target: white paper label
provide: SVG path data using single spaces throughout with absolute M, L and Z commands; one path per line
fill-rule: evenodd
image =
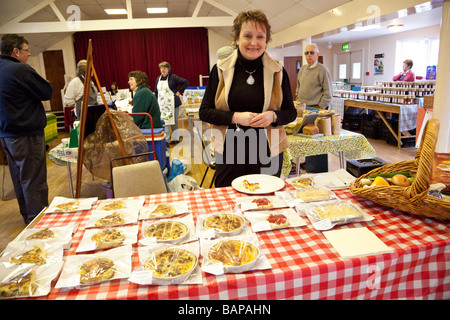
M 203 266 L 202 267 L 203 271 L 216 275 L 220 275 L 224 274 L 224 272 L 223 263 L 221 262 L 217 263 L 215 263 Z

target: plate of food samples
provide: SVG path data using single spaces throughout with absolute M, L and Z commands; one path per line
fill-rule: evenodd
M 250 194 L 265 194 L 274 192 L 284 188 L 285 184 L 283 180 L 278 177 L 269 175 L 261 174 L 249 174 L 251 175 L 246 175 L 236 178 L 232 181 L 232 187 L 236 190 L 243 193 Z

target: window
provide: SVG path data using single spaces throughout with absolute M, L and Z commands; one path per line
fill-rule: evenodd
M 359 63 L 353 63 L 352 66 L 352 79 L 360 79 L 361 77 L 361 63 L 357 62 Z
M 339 67 L 339 79 L 347 79 L 347 72 L 346 74 L 347 65 L 345 64 L 340 64 Z
M 397 40 L 396 48 L 395 71 L 402 70 L 403 62 L 404 60 L 409 59 L 413 60 L 413 67 L 412 69 L 416 76 L 421 76 L 425 78 L 427 66 L 437 65 L 438 61 L 439 45 L 439 36 L 434 36 L 418 39 L 411 39 Z

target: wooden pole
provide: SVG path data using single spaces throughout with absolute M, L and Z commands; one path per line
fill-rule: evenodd
M 77 173 L 76 193 L 75 197 L 80 199 L 81 193 L 82 174 L 84 151 L 84 145 L 85 129 L 88 110 L 88 103 L 90 87 L 91 78 L 91 74 L 94 74 L 97 86 L 100 92 L 113 129 L 116 137 L 119 143 L 123 156 L 127 156 L 127 155 L 124 149 L 123 144 L 113 120 L 104 96 L 97 76 L 93 65 L 92 46 L 92 42 L 90 38 L 89 41 L 87 55 L 87 65 L 85 77 L 82 105 L 80 118 L 79 133 L 79 145 L 78 150 Z

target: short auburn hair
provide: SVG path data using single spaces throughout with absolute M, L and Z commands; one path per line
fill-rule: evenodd
M 148 77 L 145 72 L 140 71 L 138 70 L 134 70 L 136 71 L 132 71 L 128 74 L 128 78 L 134 77 L 139 88 L 140 87 L 148 87 L 149 85 L 149 81 Z
M 259 24 L 265 27 L 266 35 L 266 44 L 271 40 L 271 26 L 265 14 L 260 10 L 250 10 L 245 12 L 240 12 L 234 20 L 232 28 L 232 34 L 233 46 L 236 47 L 236 42 L 239 38 L 243 22 L 251 21 Z

